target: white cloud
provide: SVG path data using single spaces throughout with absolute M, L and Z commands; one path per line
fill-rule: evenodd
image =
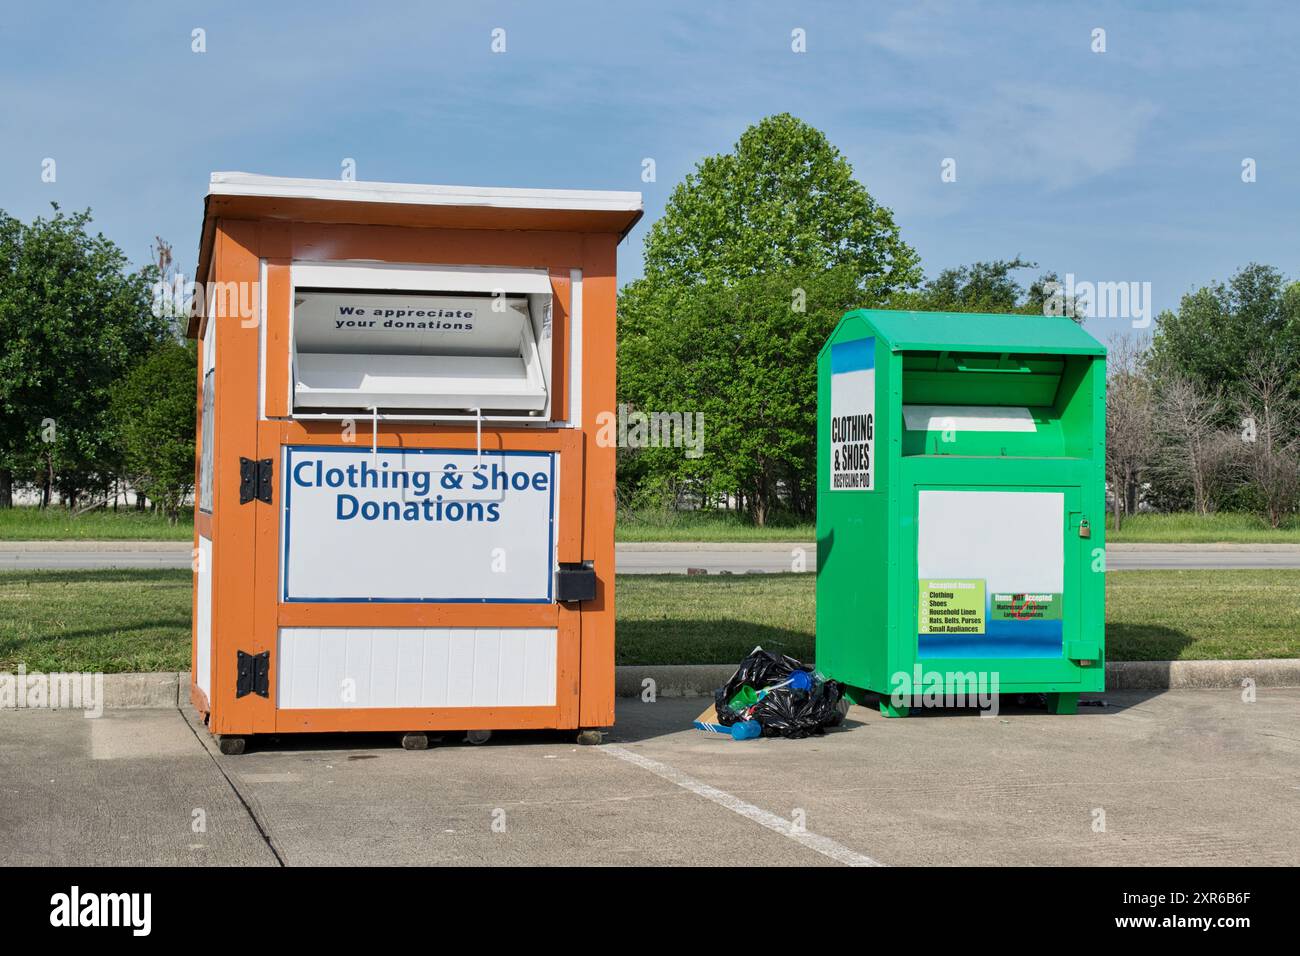
M 936 153 L 957 158 L 959 172 L 985 182 L 1037 183 L 1052 189 L 1067 188 L 1126 167 L 1137 159 L 1142 137 L 1158 110 L 1148 101 L 1105 93 L 1024 84 L 996 86 L 986 97 L 955 112 L 950 118 L 951 128 L 943 135 L 930 134 Z

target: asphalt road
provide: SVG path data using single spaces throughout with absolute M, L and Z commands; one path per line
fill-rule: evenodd
M 688 568 L 701 568 L 713 573 L 816 571 L 816 548 L 810 544 L 750 544 L 740 545 L 690 544 L 618 545 L 618 569 L 619 573 L 685 573 Z M 1107 548 L 1107 569 L 1112 570 L 1161 569 L 1300 568 L 1300 545 L 1112 545 Z
M 392 735 L 269 738 L 238 757 L 221 756 L 192 710 L 118 710 L 90 720 L 73 711 L 0 710 L 0 864 L 359 865 L 380 864 L 559 865 L 605 864 L 735 866 L 782 864 L 841 865 L 1281 865 L 1300 860 L 1300 689 L 1259 689 L 1257 701 L 1244 704 L 1238 691 L 1109 692 L 1107 708 L 1081 707 L 1078 716 L 1058 717 L 1022 706 L 989 718 L 962 711 L 929 711 L 898 721 L 855 706 L 844 726 L 820 738 L 737 742 L 690 729 L 705 700 L 620 698 L 616 724 L 603 747 L 577 747 L 569 733 L 514 733 L 472 747 L 452 735 L 426 752 L 403 752 Z
M 0 570 L 73 570 L 131 568 L 185 568 L 191 566 L 191 544 L 184 542 L 0 542 Z
M 749 572 L 816 571 L 815 546 L 810 543 L 755 543 L 734 545 L 693 543 L 621 544 L 616 548 L 619 573 L 685 573 L 690 569 L 740 574 Z M 189 543 L 0 542 L 0 569 L 185 568 L 191 564 Z M 1300 545 L 1113 545 L 1107 548 L 1107 565 L 1110 570 L 1169 569 L 1300 568 Z

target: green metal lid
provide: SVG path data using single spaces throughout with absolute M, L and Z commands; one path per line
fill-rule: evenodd
M 1105 347 L 1073 320 L 1067 317 L 1007 314 L 925 312 L 861 309 L 848 312 L 844 318 L 858 316 L 865 320 L 893 351 L 942 351 L 1012 352 L 1022 354 L 1054 354 L 1105 355 Z

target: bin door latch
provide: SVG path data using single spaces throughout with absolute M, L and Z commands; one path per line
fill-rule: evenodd
M 1082 667 L 1092 666 L 1101 660 L 1101 648 L 1099 642 L 1082 640 L 1069 641 L 1067 648 L 1067 657 Z
M 272 489 L 273 471 L 272 458 L 254 460 L 240 457 L 240 503 L 245 504 L 255 499 L 269 504 L 272 500 Z
M 556 595 L 559 602 L 569 603 L 594 600 L 596 593 L 596 576 L 592 562 L 583 562 L 579 563 L 561 563 L 556 575 Z
M 1087 539 L 1091 537 L 1091 532 L 1090 525 L 1087 518 L 1082 518 L 1079 523 L 1078 528 L 1078 534 L 1080 538 Z
M 269 697 L 269 650 L 253 655 L 241 651 L 237 651 L 236 699 L 254 693 L 265 698 Z

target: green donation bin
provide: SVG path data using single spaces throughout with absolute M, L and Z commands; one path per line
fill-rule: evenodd
M 1105 348 L 1073 321 L 1065 317 L 855 310 L 844 316 L 818 356 L 817 669 L 846 685 L 852 698 L 875 692 L 887 716 L 906 716 L 909 707 L 929 700 L 961 705 L 996 694 L 1043 693 L 1053 713 L 1074 713 L 1079 693 L 1104 690 L 1104 478 Z

